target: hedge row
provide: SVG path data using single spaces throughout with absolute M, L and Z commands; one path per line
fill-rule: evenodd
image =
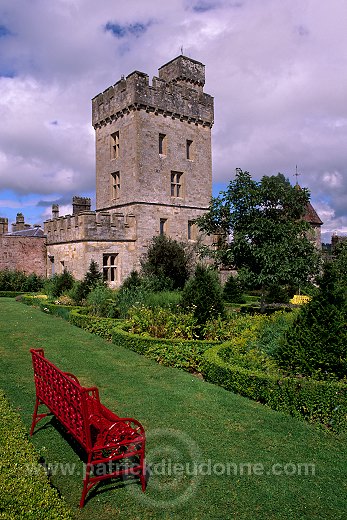
M 22 294 L 24 294 L 23 292 L 19 291 L 0 291 L 0 297 L 6 297 L 13 298 Z
M 0 469 L 0 490 L 1 518 L 11 518 L 31 520 L 45 520 L 49 519 L 72 520 L 72 513 L 63 500 L 59 496 L 57 491 L 50 486 L 47 476 L 43 468 L 39 463 L 39 458 L 32 444 L 28 441 L 26 432 L 18 414 L 14 412 L 5 398 L 4 393 L 0 390 L 0 414 L 1 418 L 0 429 L 0 446 L 2 455 Z
M 100 336 L 109 341 L 112 341 L 113 329 L 118 320 L 111 318 L 104 318 L 83 314 L 80 310 L 75 308 L 76 309 L 72 309 L 69 315 L 69 322 L 76 326 L 81 328 L 93 334 Z
M 332 382 L 327 382 L 304 378 L 282 377 L 258 371 L 251 371 L 224 361 L 221 357 L 225 344 L 219 344 L 206 351 L 203 355 L 202 366 L 202 372 L 205 379 L 226 389 L 266 405 L 277 411 L 282 411 L 298 418 L 304 418 L 310 422 L 321 423 L 336 432 L 347 432 L 347 387 L 344 383 Z
M 118 345 L 125 347 L 156 361 L 161 364 L 186 370 L 190 372 L 201 372 L 201 362 L 203 353 L 217 343 L 213 341 L 193 340 L 172 340 L 142 336 L 124 331 L 119 325 L 113 329 L 112 342 Z
M 122 330 L 122 321 L 109 318 L 100 318 L 82 314 L 84 309 L 76 308 L 69 312 L 69 320 L 72 324 L 115 343 L 152 359 L 164 365 L 183 369 L 192 372 L 201 372 L 204 378 L 208 381 L 251 399 L 267 405 L 275 410 L 288 413 L 295 417 L 322 424 L 336 432 L 347 432 L 347 387 L 344 383 L 317 381 L 313 379 L 287 377 L 262 371 L 247 369 L 223 360 L 223 351 L 228 348 L 229 343 L 219 343 L 212 341 L 186 340 L 175 340 L 161 339 L 133 334 Z
M 79 306 L 72 306 L 50 303 L 45 295 L 31 295 L 25 294 L 20 296 L 20 301 L 28 305 L 38 307 L 44 312 L 56 315 L 64 319 L 69 320 L 69 316 L 72 310 L 78 310 L 83 308 Z
M 71 311 L 69 318 L 69 322 L 87 331 L 98 335 L 118 345 L 123 346 L 156 361 L 161 364 L 190 371 L 200 371 L 200 362 L 202 358 L 202 354 L 217 342 L 192 340 L 173 340 L 156 338 L 137 335 L 126 332 L 122 328 L 123 321 L 110 318 L 101 318 L 82 314 L 83 311 L 77 309 Z

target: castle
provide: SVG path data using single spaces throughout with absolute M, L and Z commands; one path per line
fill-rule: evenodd
M 104 280 L 112 287 L 118 287 L 133 270 L 140 268 L 140 260 L 153 236 L 164 233 L 178 241 L 195 243 L 198 238 L 194 220 L 208 209 L 212 193 L 211 129 L 214 121 L 214 99 L 203 91 L 205 80 L 205 65 L 186 56 L 180 55 L 160 68 L 158 77 L 154 77 L 151 85 L 147 74 L 135 71 L 92 99 L 92 123 L 95 130 L 96 144 L 96 210 L 92 211 L 90 198 L 73 197 L 73 215 L 59 216 L 59 206 L 52 205 L 52 218 L 45 222 L 36 261 L 36 273 L 48 276 L 62 273 L 65 268 L 77 279 L 82 279 L 92 260 L 96 261 L 103 273 Z M 20 226 L 8 237 L 5 233 L 7 219 L 0 219 L 0 239 L 14 240 L 15 235 L 25 241 L 26 224 L 20 215 Z M 310 204 L 316 243 L 320 247 L 320 221 Z M 12 258 L 12 269 L 17 267 L 14 261 L 19 258 L 16 253 Z M 4 259 L 0 257 L 0 269 L 4 267 Z M 27 260 L 20 269 L 26 271 Z M 46 247 L 42 249 L 43 238 Z
M 92 123 L 95 130 L 96 144 L 96 211 L 90 211 L 90 199 L 78 197 L 73 198 L 73 215 L 58 216 L 58 209 L 53 207 L 53 218 L 43 223 L 47 242 L 48 274 L 61 272 L 66 267 L 78 280 L 83 277 L 92 259 L 102 268 L 105 281 L 111 286 L 119 286 L 131 271 L 140 267 L 140 259 L 153 236 L 164 233 L 177 240 L 185 242 L 197 240 L 194 219 L 207 210 L 212 193 L 211 130 L 214 117 L 213 97 L 203 92 L 205 80 L 205 68 L 203 64 L 182 55 L 159 68 L 159 77 L 154 77 L 150 86 L 148 75 L 135 71 L 92 99 Z

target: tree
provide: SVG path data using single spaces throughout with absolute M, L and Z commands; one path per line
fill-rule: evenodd
M 153 237 L 146 253 L 141 262 L 142 272 L 144 276 L 156 278 L 158 282 L 157 285 L 158 289 L 163 288 L 169 288 L 178 289 L 183 287 L 189 276 L 189 266 L 190 260 L 183 244 L 181 244 L 163 234 Z
M 243 295 L 242 287 L 239 280 L 237 276 L 230 275 L 227 280 L 224 286 L 223 291 L 223 297 L 226 302 L 237 303 L 245 303 L 245 299 Z
M 347 367 L 347 294 L 346 287 L 347 255 L 341 255 L 336 262 L 327 262 L 324 268 L 324 272 L 320 282 L 319 293 L 307 304 L 303 306 L 293 324 L 286 334 L 274 355 L 280 366 L 293 373 L 299 373 L 320 378 L 325 378 L 332 375 L 339 378 L 345 378 Z
M 265 176 L 258 182 L 252 179 L 250 173 L 237 169 L 235 179 L 229 183 L 227 190 L 220 193 L 218 197 L 212 198 L 208 212 L 197 220 L 197 225 L 205 234 L 219 236 L 215 249 L 205 246 L 204 253 L 214 257 L 217 264 L 237 268 L 240 279 L 245 286 L 259 287 L 262 293 L 261 307 L 264 311 L 264 300 L 267 289 L 274 285 L 283 285 L 290 284 L 298 287 L 306 282 L 317 271 L 318 255 L 314 246 L 306 236 L 310 226 L 303 219 L 309 196 L 308 190 L 291 186 L 288 180 L 281 174 L 274 176 Z
M 207 320 L 212 319 L 224 314 L 224 306 L 223 301 L 222 288 L 215 272 L 209 268 L 199 264 L 196 267 L 194 275 L 186 284 L 183 290 L 181 302 L 182 307 L 188 310 L 191 310 L 196 318 L 199 325 L 205 324 Z
M 65 267 L 61 274 L 55 274 L 51 279 L 46 282 L 45 287 L 46 291 L 51 297 L 56 298 L 68 291 L 73 287 L 75 281 L 73 276 Z
M 70 292 L 70 296 L 78 303 L 80 303 L 85 300 L 89 293 L 99 285 L 104 285 L 102 272 L 99 269 L 98 263 L 91 259 L 88 272 L 86 272 L 84 277 L 82 281 L 77 281 L 73 287 Z

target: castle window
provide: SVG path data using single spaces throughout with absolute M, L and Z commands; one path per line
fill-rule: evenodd
M 183 173 L 179 172 L 172 171 L 171 174 L 171 196 L 174 197 L 182 197 L 183 195 L 182 181 L 183 179 Z
M 164 235 L 166 233 L 167 229 L 167 219 L 160 218 L 160 225 L 159 229 L 160 235 Z
M 111 174 L 111 182 L 112 186 L 111 187 L 112 195 L 112 199 L 116 199 L 119 198 L 120 194 L 120 172 L 115 172 Z
M 189 160 L 193 160 L 193 141 L 191 140 L 186 140 L 186 158 Z
M 196 240 L 197 234 L 197 230 L 196 225 L 194 221 L 188 221 L 188 240 Z
M 118 254 L 103 254 L 103 280 L 106 282 L 113 282 L 117 281 L 117 260 Z
M 117 159 L 119 156 L 119 131 L 114 132 L 116 133 L 111 134 L 111 158 L 113 159 Z
M 55 260 L 53 255 L 48 255 L 48 257 L 50 262 L 51 272 L 51 277 L 53 277 L 55 273 Z
M 159 154 L 162 155 L 167 155 L 167 136 L 164 134 L 159 133 Z

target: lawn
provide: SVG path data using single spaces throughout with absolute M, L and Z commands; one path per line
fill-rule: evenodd
M 36 432 L 31 440 L 52 470 L 51 481 L 75 513 L 76 519 L 100 520 L 119 519 L 143 520 L 152 519 L 221 520 L 232 519 L 345 519 L 347 486 L 346 471 L 347 446 L 345 436 L 337 436 L 301 422 L 205 382 L 185 372 L 161 366 L 152 361 L 72 326 L 65 321 L 4 297 L 0 301 L 0 386 L 29 429 L 34 401 L 34 389 L 29 348 L 44 348 L 47 357 L 63 370 L 75 373 L 84 385 L 99 387 L 102 402 L 119 415 L 135 417 L 142 422 L 148 434 L 147 459 L 151 472 L 146 493 L 142 493 L 136 481 L 109 483 L 92 491 L 83 511 L 77 510 L 82 484 L 82 462 L 71 446 L 52 423 Z

